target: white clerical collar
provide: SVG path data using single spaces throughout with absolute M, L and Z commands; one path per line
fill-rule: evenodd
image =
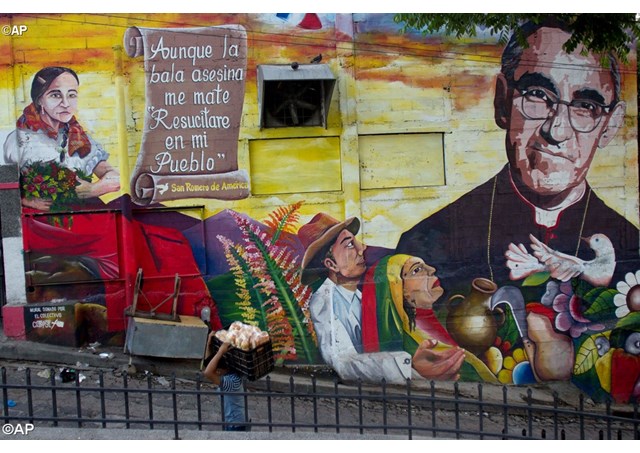
M 537 207 L 522 195 L 518 189 L 513 179 L 511 172 L 509 172 L 509 175 L 512 186 L 517 195 L 527 204 L 532 207 L 535 213 L 535 220 L 536 224 L 543 226 L 547 228 L 552 228 L 556 226 L 560 215 L 565 209 L 580 201 L 586 192 L 586 182 L 583 181 L 579 188 L 579 191 L 573 192 L 561 203 L 551 209 L 545 209 Z

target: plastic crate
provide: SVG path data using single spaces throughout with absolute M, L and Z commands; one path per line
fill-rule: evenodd
M 271 340 L 251 350 L 246 351 L 233 347 L 229 348 L 222 358 L 221 365 L 239 374 L 243 375 L 248 379 L 253 381 L 265 376 L 271 372 L 274 368 L 275 364 Z M 212 356 L 216 354 L 223 342 L 214 336 L 212 344 Z

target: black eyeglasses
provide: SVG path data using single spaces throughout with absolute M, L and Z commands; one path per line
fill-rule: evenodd
M 567 106 L 569 121 L 573 129 L 578 132 L 585 133 L 592 132 L 598 125 L 603 116 L 610 113 L 611 109 L 615 106 L 615 102 L 609 105 L 605 105 L 591 100 L 583 100 L 579 99 L 568 102 L 560 99 L 554 94 L 542 87 L 531 87 L 523 89 L 516 88 L 516 90 L 521 96 L 521 111 L 526 118 L 533 120 L 545 120 L 558 114 L 558 106 L 561 104 Z

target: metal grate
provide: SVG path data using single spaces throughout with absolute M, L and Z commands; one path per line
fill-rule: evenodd
M 503 401 L 488 400 L 483 397 L 483 385 L 479 384 L 474 395 L 463 395 L 457 383 L 452 384 L 452 391 L 441 394 L 432 382 L 429 389 L 416 391 L 409 381 L 404 388 L 382 384 L 375 392 L 361 385 L 343 386 L 334 380 L 331 386 L 319 386 L 315 377 L 296 380 L 290 376 L 287 388 L 274 389 L 272 379 L 268 376 L 243 392 L 252 430 L 269 432 L 286 431 L 290 432 L 341 433 L 348 437 L 359 438 L 366 434 L 379 434 L 401 436 L 408 438 L 481 439 L 640 439 L 640 417 L 637 404 L 628 406 L 628 411 L 621 413 L 609 404 L 586 408 L 582 395 L 574 407 L 562 407 L 556 393 L 551 404 L 536 404 L 528 389 L 526 401 L 519 403 L 510 401 L 507 387 L 502 387 Z M 135 429 L 171 429 L 178 440 L 182 430 L 220 430 L 225 423 L 220 400 L 224 395 L 207 383 L 182 379 L 120 374 L 99 370 L 75 375 L 75 381 L 62 383 L 55 369 L 42 368 L 34 377 L 31 368 L 11 370 L 2 366 L 0 384 L 2 423 L 30 423 L 37 427 L 114 428 Z

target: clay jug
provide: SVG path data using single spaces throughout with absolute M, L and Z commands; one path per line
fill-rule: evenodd
M 469 295 L 465 296 L 458 294 L 451 296 L 446 304 L 448 311 L 446 322 L 447 329 L 452 337 L 460 346 L 478 356 L 487 351 L 494 343 L 497 336 L 498 321 L 490 308 L 491 295 L 498 289 L 496 284 L 490 280 L 483 278 L 477 278 L 472 281 L 472 289 Z

